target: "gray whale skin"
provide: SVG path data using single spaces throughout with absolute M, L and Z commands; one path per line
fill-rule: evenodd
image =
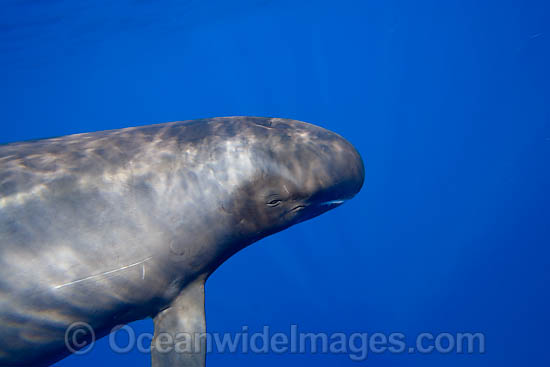
M 289 119 L 250 117 L 222 117 L 87 133 L 40 140 L 0 145 L 0 366 L 47 366 L 69 355 L 73 349 L 66 339 L 67 329 L 76 322 L 88 324 L 96 338 L 107 335 L 114 326 L 149 317 L 153 318 L 155 328 L 151 355 L 153 367 L 205 366 L 205 341 L 196 335 L 205 331 L 204 284 L 209 275 L 232 254 L 260 239 L 332 209 L 358 193 L 364 181 L 364 167 L 361 157 L 353 146 L 339 135 L 314 125 Z M 182 335 L 193 335 L 194 349 L 154 348 L 164 332 L 175 344 Z M 81 332 L 80 340 L 93 337 L 91 330 Z

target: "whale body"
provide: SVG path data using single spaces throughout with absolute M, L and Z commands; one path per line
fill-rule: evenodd
M 105 336 L 114 326 L 149 317 L 154 319 L 155 331 L 152 348 L 161 333 L 168 333 L 177 341 L 180 332 L 205 332 L 204 284 L 209 275 L 231 255 L 262 238 L 337 207 L 358 193 L 364 181 L 364 166 L 358 151 L 341 136 L 317 126 L 289 119 L 250 117 L 225 117 L 151 125 L 0 145 L 0 330 L 0 366 L 46 366 L 69 355 L 73 350 L 67 342 L 67 329 L 78 322 L 91 328 L 80 339 Z M 204 341 L 198 341 L 199 348 L 185 352 L 152 350 L 152 366 L 157 367 L 182 366 L 205 366 Z

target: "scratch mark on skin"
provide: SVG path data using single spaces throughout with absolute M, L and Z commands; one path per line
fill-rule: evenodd
M 90 276 L 80 279 L 66 283 L 54 286 L 53 288 L 55 289 L 59 289 L 67 286 L 72 285 L 104 276 L 112 274 L 116 272 L 124 270 L 144 263 L 152 258 L 152 256 L 138 262 L 131 264 L 112 270 L 107 271 L 102 273 Z M 145 269 L 143 264 L 142 273 L 142 279 L 144 279 L 145 273 Z

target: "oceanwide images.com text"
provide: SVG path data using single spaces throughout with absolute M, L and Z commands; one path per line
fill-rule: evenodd
M 215 333 L 195 333 L 183 332 L 174 334 L 158 333 L 153 340 L 153 333 L 138 333 L 129 325 L 120 325 L 114 328 L 108 337 L 109 348 L 116 353 L 127 353 L 134 350 L 144 353 L 150 353 L 153 348 L 159 353 L 196 353 L 203 349 L 208 353 L 254 353 L 265 354 L 269 353 L 282 354 L 344 354 L 354 361 L 365 361 L 370 353 L 377 354 L 387 353 L 398 354 L 427 354 L 434 353 L 483 354 L 485 350 L 485 335 L 480 332 L 431 333 L 427 332 L 419 333 L 411 338 L 400 332 L 385 333 L 347 332 L 308 332 L 300 330 L 298 325 L 293 324 L 284 332 L 273 332 L 269 326 L 264 326 L 260 331 L 251 331 L 248 326 L 243 326 L 239 332 Z M 68 349 L 75 354 L 85 354 L 93 350 L 95 343 L 95 332 L 89 325 L 83 322 L 75 322 L 68 327 L 65 334 L 65 342 Z

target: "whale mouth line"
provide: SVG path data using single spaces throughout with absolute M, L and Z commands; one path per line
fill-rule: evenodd
M 324 202 L 323 202 L 318 205 L 324 206 L 327 205 L 337 205 L 341 204 L 345 202 L 345 200 L 332 200 Z

